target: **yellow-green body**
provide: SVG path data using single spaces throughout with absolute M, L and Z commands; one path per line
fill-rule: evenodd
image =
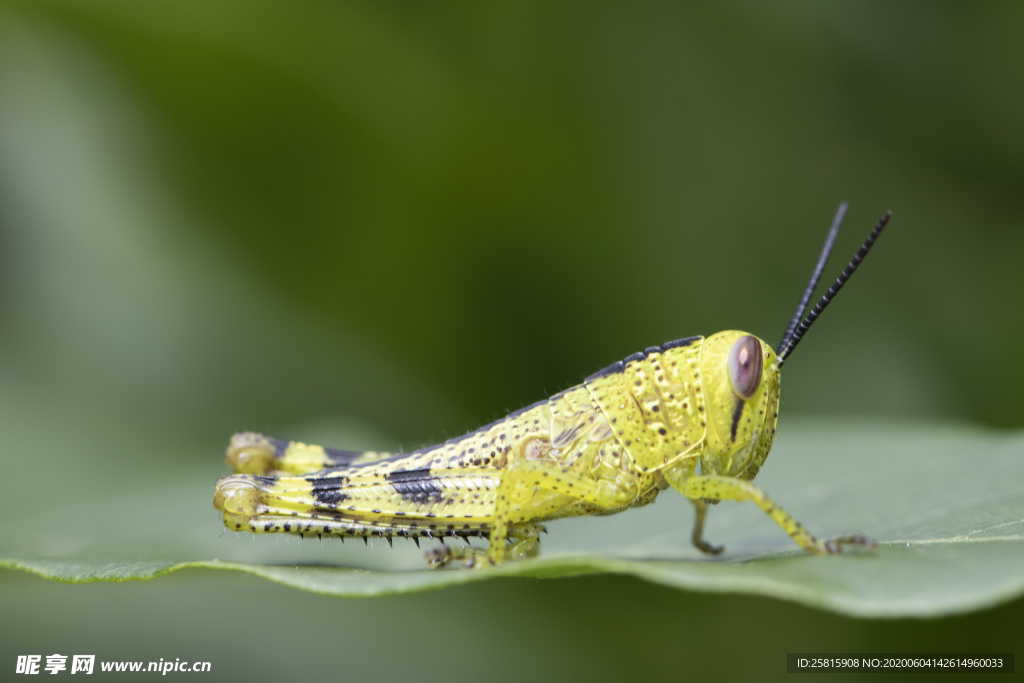
M 710 336 L 681 339 L 635 354 L 587 378 L 582 383 L 459 438 L 406 454 L 356 453 L 275 440 L 251 433 L 236 434 L 228 448 L 228 460 L 238 473 L 219 480 L 213 504 L 223 511 L 226 527 L 244 531 L 353 536 L 413 537 L 482 536 L 489 539 L 488 549 L 444 547 L 428 552 L 428 563 L 437 566 L 459 558 L 476 567 L 537 554 L 539 522 L 571 516 L 608 514 L 651 502 L 663 490 L 671 486 L 693 501 L 697 510 L 692 542 L 705 552 L 719 552 L 701 538 L 706 503 L 725 499 L 750 500 L 762 507 L 804 548 L 813 552 L 835 552 L 845 544 L 866 544 L 862 537 L 847 537 L 831 542 L 818 541 L 750 483 L 771 449 L 778 417 L 779 375 L 775 353 L 769 345 L 742 332 L 729 331 Z M 729 353 L 743 345 L 761 355 L 756 389 L 742 397 L 729 377 Z
M 808 285 L 776 351 L 762 340 L 739 330 L 675 340 L 627 357 L 586 378 L 580 384 L 461 437 L 407 454 L 341 451 L 244 433 L 233 436 L 226 457 L 237 473 L 218 480 L 213 498 L 228 528 L 247 531 L 370 537 L 487 537 L 488 549 L 443 547 L 427 552 L 428 563 L 436 567 L 459 559 L 476 568 L 537 554 L 542 521 L 566 517 L 608 514 L 649 503 L 664 489 L 672 487 L 695 504 L 691 542 L 703 552 L 714 554 L 722 551 L 702 538 L 707 505 L 724 500 L 751 501 L 760 507 L 801 547 L 810 553 L 836 553 L 848 546 L 873 547 L 874 542 L 860 534 L 820 541 L 751 482 L 769 454 L 777 426 L 781 365 L 862 262 L 892 216 L 886 212 L 833 283 L 805 317 L 806 306 L 816 288 L 847 209 L 844 202 L 838 208 Z

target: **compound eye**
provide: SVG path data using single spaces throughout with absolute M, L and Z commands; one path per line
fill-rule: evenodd
M 728 368 L 730 380 L 735 393 L 743 399 L 748 399 L 753 395 L 757 388 L 761 379 L 763 360 L 760 342 L 756 337 L 748 335 L 738 340 L 731 349 L 728 360 Z

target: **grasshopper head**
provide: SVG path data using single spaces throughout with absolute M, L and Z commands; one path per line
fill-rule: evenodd
M 701 461 L 702 472 L 752 479 L 767 456 L 774 437 L 778 415 L 780 374 L 775 350 L 759 338 L 742 331 L 723 331 L 708 337 L 703 343 L 701 366 L 707 414 L 706 442 Z
M 701 363 L 707 414 L 707 429 L 705 446 L 701 459 L 702 472 L 727 475 L 750 480 L 755 476 L 766 458 L 773 442 L 778 417 L 780 369 L 807 332 L 858 268 L 891 218 L 891 213 L 886 211 L 844 269 L 805 317 L 806 307 L 817 286 L 846 212 L 846 204 L 842 202 L 838 208 L 807 286 L 776 350 L 758 338 L 745 332 L 727 331 L 715 334 L 705 340 Z

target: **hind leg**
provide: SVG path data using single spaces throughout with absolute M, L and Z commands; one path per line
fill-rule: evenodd
M 299 442 L 274 439 L 255 432 L 243 432 L 233 435 L 226 450 L 225 459 L 235 473 L 243 474 L 264 475 L 274 472 L 283 472 L 291 474 L 309 474 L 328 468 L 370 462 L 390 457 L 389 453 L 369 451 L 347 451 Z

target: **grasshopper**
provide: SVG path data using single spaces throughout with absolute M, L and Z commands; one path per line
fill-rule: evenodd
M 693 503 L 696 512 L 690 541 L 702 552 L 715 555 L 724 550 L 703 538 L 708 506 L 726 499 L 755 503 L 803 549 L 812 554 L 836 554 L 848 547 L 874 547 L 874 542 L 861 534 L 820 540 L 752 483 L 770 450 L 777 427 L 781 366 L 864 259 L 892 216 L 885 213 L 832 285 L 804 318 L 846 212 L 845 203 L 839 206 L 809 281 L 777 348 L 741 330 L 677 339 L 631 355 L 587 377 L 579 384 L 460 437 L 408 453 L 355 452 L 279 440 L 246 431 L 231 438 L 225 458 L 236 472 L 217 481 L 213 501 L 228 529 L 258 533 L 279 532 L 325 536 L 378 537 L 439 538 L 442 544 L 426 553 L 428 566 L 438 567 L 458 562 L 478 568 L 538 555 L 542 521 L 573 516 L 610 514 L 649 503 L 671 486 Z M 456 547 L 444 544 L 445 537 L 461 537 L 468 544 Z M 468 543 L 470 537 L 488 538 L 486 550 Z

